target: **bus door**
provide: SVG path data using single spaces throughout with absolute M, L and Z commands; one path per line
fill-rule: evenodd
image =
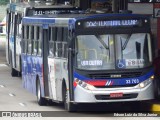
M 57 28 L 59 27 L 50 27 L 49 30 L 48 35 L 49 33 L 49 55 L 48 59 L 49 75 L 49 80 L 51 88 L 51 91 L 52 95 L 51 95 L 53 100 L 62 100 L 62 95 L 61 97 L 62 89 L 62 72 L 61 68 L 62 68 L 61 64 L 62 58 L 61 60 L 62 54 L 62 40 L 61 42 L 62 34 L 62 29 L 61 27 Z
M 51 97 L 54 101 L 55 100 L 57 99 L 56 88 L 55 72 L 55 66 L 56 68 L 55 63 L 55 59 L 54 61 L 55 53 L 55 46 L 54 48 L 55 44 L 56 37 L 55 33 L 56 34 L 55 32 L 56 28 L 54 27 L 50 27 L 48 33 L 49 39 L 48 37 L 49 41 L 49 46 L 48 44 L 49 48 L 48 57 L 48 62 L 49 74 L 48 72 L 49 76 L 48 74 L 49 78 L 49 83 L 51 87 L 51 94 L 52 92 Z
M 49 74 L 52 93 L 52 96 L 53 100 L 57 100 L 61 101 L 62 99 L 62 85 L 63 77 L 66 81 L 68 78 L 68 73 L 66 69 L 65 69 L 67 65 L 66 54 L 64 52 L 68 51 L 66 50 L 65 49 L 67 44 L 65 40 L 64 41 L 64 37 L 67 38 L 67 35 L 64 36 L 64 34 L 66 34 L 63 27 L 53 27 L 48 30 L 50 31 L 49 34 L 50 35 L 49 42 L 49 56 L 48 60 L 49 68 Z M 67 32 L 67 29 L 66 30 Z

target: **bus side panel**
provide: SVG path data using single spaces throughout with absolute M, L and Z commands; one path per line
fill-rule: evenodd
M 22 64 L 22 84 L 23 88 L 26 88 L 27 90 L 27 67 L 26 54 L 21 53 L 23 54 L 21 54 Z
M 49 72 L 49 78 L 50 92 L 49 92 L 51 97 L 53 100 L 57 100 L 56 88 L 56 84 L 55 73 L 55 63 L 54 58 L 48 58 L 48 62 Z
M 33 92 L 32 89 L 33 87 L 31 75 L 32 71 L 31 56 L 30 55 L 22 54 L 22 62 L 23 60 L 22 65 L 22 72 L 23 86 L 24 88 L 31 92 Z
M 62 59 L 61 62 L 62 76 L 62 80 L 65 80 L 66 86 L 68 89 L 69 87 L 69 83 L 68 70 L 68 60 L 66 59 Z M 63 88 L 62 84 L 61 85 Z M 62 100 L 62 95 L 61 98 Z M 62 88 L 61 89 L 62 91 Z
M 31 75 L 32 83 L 32 94 L 33 92 L 36 96 L 36 85 L 37 75 L 37 71 L 36 67 L 37 61 L 36 56 L 32 56 L 31 59 L 32 71 Z
M 44 85 L 43 72 L 43 62 L 42 57 L 38 56 L 40 57 L 37 56 L 35 59 L 36 63 L 37 63 L 36 66 L 36 73 L 40 82 L 41 88 L 41 96 L 44 97 L 45 96 L 44 93 L 45 95 L 44 90 Z M 36 87 L 36 86 L 35 85 L 35 87 Z
M 21 56 L 22 62 L 22 73 L 23 87 L 32 93 L 34 93 L 36 96 L 36 80 L 38 75 L 38 78 L 40 82 L 41 86 L 42 96 L 44 96 L 44 88 L 42 69 L 42 58 L 40 57 L 35 57 L 35 56 L 33 57 L 29 55 L 22 54 L 22 58 Z
M 62 82 L 63 78 L 62 80 L 62 74 L 61 63 L 61 59 L 59 58 L 57 58 L 53 61 L 55 61 L 55 83 L 57 87 L 56 86 L 56 90 L 57 100 L 61 101 L 62 99 Z

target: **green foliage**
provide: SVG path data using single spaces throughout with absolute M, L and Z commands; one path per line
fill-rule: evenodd
M 9 0 L 0 0 L 0 5 L 5 5 L 9 3 Z

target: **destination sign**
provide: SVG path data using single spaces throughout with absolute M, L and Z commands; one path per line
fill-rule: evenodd
M 84 26 L 87 28 L 102 27 L 125 27 L 130 26 L 128 27 L 135 26 L 141 26 L 142 22 L 141 20 L 131 19 L 133 20 L 113 20 L 99 21 L 88 21 L 84 23 Z
M 69 13 L 74 11 L 78 11 L 81 9 L 73 8 L 60 8 L 46 9 L 40 8 L 42 9 L 29 9 L 27 12 L 27 16 L 38 15 L 51 15 L 58 14 Z

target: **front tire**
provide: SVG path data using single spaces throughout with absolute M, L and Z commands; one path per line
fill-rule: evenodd
M 17 77 L 18 75 L 18 71 L 13 68 L 11 68 L 11 76 L 13 77 Z
M 76 110 L 75 105 L 73 103 L 69 102 L 69 96 L 68 92 L 66 88 L 66 85 L 64 85 L 63 88 L 63 92 L 64 106 L 65 110 L 66 110 L 70 112 L 75 112 Z
M 43 106 L 47 104 L 47 100 L 41 96 L 41 89 L 40 82 L 41 81 L 37 80 L 37 101 L 40 106 Z

